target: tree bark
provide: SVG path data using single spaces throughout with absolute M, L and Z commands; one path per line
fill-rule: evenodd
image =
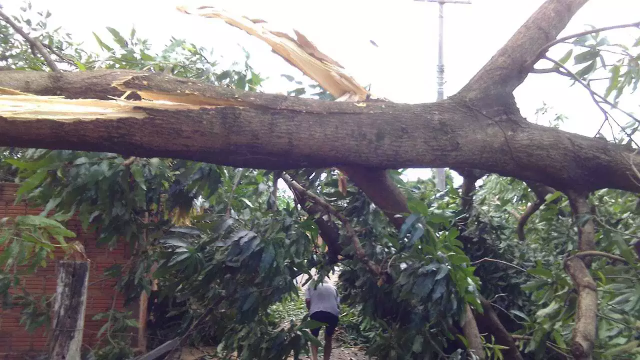
M 80 359 L 83 334 L 89 272 L 89 261 L 59 261 L 58 266 L 57 285 L 53 310 L 52 329 L 49 358 L 55 360 L 63 359 L 76 360 Z
M 162 75 L 113 71 L 70 73 L 32 73 L 20 72 L 3 72 L 0 84 L 16 90 L 67 96 L 101 98 L 113 96 L 114 92 L 107 84 L 117 83 L 118 89 L 137 91 L 142 97 L 175 101 L 181 104 L 166 105 L 155 102 L 123 102 L 117 106 L 111 102 L 89 101 L 85 103 L 69 100 L 55 100 L 15 96 L 0 96 L 0 145 L 7 146 L 114 152 L 144 157 L 173 157 L 240 167 L 283 169 L 306 167 L 359 166 L 371 168 L 440 167 L 475 168 L 521 179 L 535 181 L 560 189 L 594 190 L 606 187 L 637 191 L 639 186 L 632 180 L 630 160 L 639 161 L 640 157 L 618 145 L 529 123 L 523 120 L 512 106 L 500 107 L 504 115 L 492 118 L 459 95 L 438 103 L 415 105 L 384 103 L 360 103 L 326 102 L 275 95 L 241 92 Z M 69 107 L 82 111 L 79 105 L 91 105 L 96 111 L 91 114 L 68 112 Z M 60 85 L 54 90 L 48 86 L 58 80 Z M 19 86 L 18 79 L 28 79 Z M 34 102 L 40 107 L 34 111 Z
M 468 343 L 468 350 L 473 353 L 476 357 L 476 359 L 483 360 L 486 358 L 484 351 L 482 339 L 481 335 L 479 331 L 478 326 L 475 319 L 474 314 L 469 305 L 465 305 L 465 316 L 464 321 L 462 324 L 463 333 Z M 470 356 L 467 358 L 471 359 L 474 358 Z
M 571 256 L 564 263 L 565 271 L 570 275 L 578 294 L 576 314 L 571 346 L 571 353 L 576 360 L 591 360 L 596 339 L 597 325 L 597 312 L 598 306 L 597 285 L 588 271 L 591 263 L 590 259 L 576 256 Z M 585 221 L 580 216 L 591 215 L 591 208 L 587 200 L 587 194 L 571 191 L 567 193 L 578 229 L 578 248 L 581 253 L 595 250 L 595 227 L 592 217 Z

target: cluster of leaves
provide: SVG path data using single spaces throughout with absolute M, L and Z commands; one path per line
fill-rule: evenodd
M 470 230 L 476 238 L 482 239 L 482 250 L 475 255 L 479 260 L 484 259 L 476 272 L 483 282 L 482 291 L 493 303 L 511 329 L 524 336 L 523 350 L 536 359 L 563 358 L 568 352 L 575 317 L 577 296 L 573 284 L 563 268 L 563 259 L 576 251 L 576 223 L 582 223 L 589 218 L 573 220 L 567 198 L 558 193 L 548 196 L 545 205 L 529 219 L 526 229 L 526 243 L 519 242 L 515 233 L 518 216 L 535 197 L 522 182 L 491 176 L 485 179 L 475 198 L 476 219 L 474 228 Z M 598 313 L 599 317 L 597 346 L 600 359 L 624 358 L 629 354 L 619 349 L 635 345 L 640 329 L 637 324 L 640 296 L 640 274 L 637 259 L 630 244 L 639 241 L 635 234 L 640 223 L 637 218 L 637 196 L 612 189 L 595 192 L 590 200 L 599 213 L 592 218 L 596 223 L 596 239 L 598 250 L 624 257 L 628 262 L 622 263 L 604 258 L 595 258 L 592 264 L 592 272 L 598 284 L 599 302 Z
M 586 84 L 594 93 L 592 97 L 600 106 L 607 105 L 612 109 L 619 109 L 621 97 L 625 92 L 634 94 L 640 83 L 640 36 L 630 46 L 620 43 L 612 42 L 600 32 L 590 34 L 578 37 L 566 43 L 572 47 L 557 61 L 562 65 L 576 69 L 572 75 L 560 70 L 560 73 L 574 80 L 578 79 Z M 612 126 L 612 137 L 614 141 L 625 142 L 629 143 L 630 139 L 637 131 L 640 124 L 630 113 L 622 110 L 629 119 L 628 123 L 619 123 L 611 113 L 605 116 L 605 121 L 614 121 L 623 135 L 619 139 Z M 554 68 L 559 70 L 557 63 Z M 573 64 L 568 63 L 573 58 Z M 605 137 L 600 132 L 600 136 Z
M 341 296 L 345 304 L 353 309 L 351 315 L 358 320 L 356 333 L 366 338 L 371 353 L 382 358 L 421 358 L 440 355 L 451 341 L 455 339 L 453 335 L 448 338 L 444 336 L 458 319 L 467 303 L 478 305 L 476 282 L 469 260 L 462 250 L 462 244 L 457 240 L 458 230 L 453 226 L 456 216 L 454 212 L 439 209 L 441 202 L 434 200 L 428 205 L 419 197 L 435 195 L 435 188 L 431 185 L 429 194 L 421 189 L 415 189 L 411 195 L 411 213 L 400 233 L 390 226 L 384 214 L 372 205 L 363 193 L 351 185 L 341 190 L 336 172 L 331 170 L 319 171 L 308 170 L 299 172 L 298 177 L 306 187 L 319 194 L 331 205 L 350 219 L 368 258 L 384 267 L 393 280 L 385 284 L 358 260 L 353 259 L 354 251 L 346 233 L 341 235 L 341 242 L 347 259 L 341 262 L 340 285 Z M 320 274 L 326 274 L 333 268 L 320 258 L 314 258 L 311 263 L 320 262 L 317 268 Z M 392 174 L 400 185 L 405 186 L 400 179 L 398 171 Z M 451 188 L 450 194 L 458 194 L 455 189 Z
M 0 219 L 0 247 L 2 251 L 0 255 L 0 293 L 3 309 L 19 308 L 21 312 L 21 318 L 20 322 L 30 332 L 41 326 L 48 326 L 50 321 L 51 295 L 32 295 L 23 285 L 22 277 L 34 274 L 39 267 L 46 267 L 49 261 L 55 258 L 56 249 L 63 253 L 71 250 L 64 237 L 75 237 L 74 233 L 68 230 L 56 220 L 42 216 L 27 215 L 16 217 L 12 219 L 6 218 Z
M 87 354 L 87 358 L 98 360 L 111 360 L 128 359 L 133 358 L 134 353 L 131 346 L 131 341 L 133 337 L 132 329 L 138 327 L 137 321 L 132 318 L 132 312 L 126 312 L 110 309 L 109 311 L 97 314 L 93 318 L 93 320 L 106 320 L 104 324 L 100 329 L 97 336 L 100 340 L 96 351 Z

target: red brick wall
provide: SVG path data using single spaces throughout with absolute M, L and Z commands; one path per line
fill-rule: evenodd
M 92 320 L 93 316 L 99 313 L 108 311 L 112 305 L 114 290 L 115 280 L 103 280 L 104 270 L 115 263 L 123 264 L 127 262 L 128 256 L 128 251 L 124 245 L 120 244 L 116 249 L 110 250 L 103 247 L 97 247 L 97 237 L 95 233 L 83 231 L 79 220 L 73 218 L 66 224 L 68 229 L 77 234 L 77 240 L 84 244 L 86 255 L 91 262 L 83 341 L 89 348 L 96 344 L 98 331 L 106 320 Z M 0 360 L 24 359 L 47 351 L 47 338 L 43 328 L 33 333 L 26 332 L 23 325 L 19 324 L 20 316 L 20 309 L 13 309 L 9 311 L 3 311 L 0 307 Z M 35 274 L 22 278 L 22 283 L 30 293 L 35 295 L 55 293 L 56 283 L 56 264 L 51 260 L 46 268 L 39 268 Z M 42 209 L 30 208 L 25 202 L 14 205 L 15 195 L 18 185 L 10 183 L 0 183 L 0 218 L 11 217 L 22 215 L 38 215 Z M 122 310 L 123 297 L 119 295 L 116 299 L 116 308 Z M 57 254 L 56 258 L 60 258 L 62 254 Z

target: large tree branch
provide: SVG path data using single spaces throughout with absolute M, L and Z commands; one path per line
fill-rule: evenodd
M 312 217 L 315 224 L 317 225 L 319 233 L 322 239 L 327 246 L 328 250 L 327 253 L 330 263 L 337 263 L 339 260 L 338 256 L 342 254 L 343 249 L 340 243 L 340 232 L 338 226 L 332 221 L 330 213 L 320 205 L 308 200 L 308 190 L 302 191 L 297 190 L 302 187 L 302 185 L 294 186 L 291 182 L 287 184 L 303 210 Z
M 334 216 L 342 223 L 349 238 L 353 246 L 356 257 L 375 275 L 380 276 L 381 272 L 380 266 L 376 264 L 367 257 L 353 228 L 347 218 L 318 196 L 308 191 L 295 181 L 288 175 L 283 173 L 282 178 L 292 190 L 298 193 L 304 194 L 305 197 L 324 209 L 324 211 Z
M 511 97 L 512 92 L 523 82 L 539 58 L 540 50 L 555 39 L 566 26 L 573 16 L 589 0 L 547 0 L 520 28 L 511 38 L 473 78 L 461 91 L 467 96 L 483 103 L 487 101 L 494 102 L 500 101 L 507 95 Z
M 640 157 L 617 145 L 533 124 L 511 121 L 519 115 L 508 111 L 501 118 L 491 118 L 458 97 L 431 104 L 411 105 L 387 103 L 360 103 L 326 102 L 277 95 L 243 92 L 157 74 L 113 71 L 66 73 L 16 72 L 9 71 L 0 78 L 0 86 L 35 94 L 102 99 L 132 91 L 147 99 L 174 101 L 170 104 L 131 101 L 78 103 L 70 100 L 32 97 L 3 96 L 0 111 L 0 145 L 7 146 L 115 152 L 144 157 L 166 156 L 240 167 L 281 169 L 306 167 L 357 166 L 373 168 L 434 167 L 476 168 L 506 176 L 541 182 L 558 189 L 574 188 L 584 190 L 610 188 L 637 191 L 639 187 L 628 174 L 634 173 L 630 162 L 638 162 Z M 85 106 L 90 106 L 93 112 L 85 112 Z

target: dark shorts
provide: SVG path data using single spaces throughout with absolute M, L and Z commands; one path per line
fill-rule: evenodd
M 333 336 L 337 325 L 339 321 L 339 317 L 334 314 L 328 312 L 322 311 L 318 311 L 310 314 L 310 319 L 323 323 L 327 324 L 325 331 L 325 336 Z M 316 337 L 318 337 L 321 327 L 317 327 L 319 328 L 311 329 L 311 333 Z

